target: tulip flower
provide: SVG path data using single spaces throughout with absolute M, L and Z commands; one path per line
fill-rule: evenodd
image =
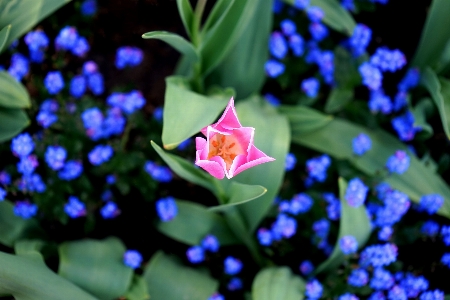
M 254 134 L 255 128 L 251 127 L 243 127 L 239 121 L 235 110 L 233 97 L 231 98 L 223 114 L 217 123 L 205 127 L 201 131 L 207 138 L 196 137 L 196 159 L 195 164 L 202 168 L 216 178 L 221 179 L 225 176 L 229 179 L 247 169 L 266 162 L 274 161 L 275 159 L 270 157 L 254 146 Z

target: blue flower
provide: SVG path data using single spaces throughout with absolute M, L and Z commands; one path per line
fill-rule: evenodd
M 309 299 L 314 300 L 318 299 L 322 296 L 323 288 L 319 281 L 314 279 L 314 280 L 307 283 L 306 286 L 306 291 L 305 293 L 308 298 Z
M 54 170 L 59 170 L 63 168 L 67 156 L 67 152 L 64 148 L 60 146 L 48 146 L 46 151 L 45 154 L 45 159 L 49 167 Z
M 46 190 L 46 186 L 39 174 L 32 174 L 28 175 L 24 175 L 19 182 L 18 187 L 20 191 L 25 192 L 25 191 L 32 192 L 42 193 Z
M 40 51 L 47 47 L 49 43 L 49 39 L 43 31 L 38 29 L 39 30 L 31 31 L 29 32 L 25 35 L 24 40 L 28 47 L 30 51 Z
M 220 294 L 216 292 L 214 294 L 210 296 L 207 300 L 225 300 L 225 297 L 224 299 L 223 295 Z
M 72 50 L 75 46 L 78 39 L 78 33 L 76 27 L 67 26 L 62 29 L 61 30 L 55 40 L 55 44 L 57 51 L 58 49 L 67 50 Z
M 372 280 L 371 278 L 370 283 L 370 287 L 376 290 L 386 290 L 390 288 L 394 285 L 395 281 L 394 278 L 390 272 L 380 267 L 374 269 Z
M 288 212 L 292 214 L 297 215 L 300 213 L 304 213 L 308 212 L 311 208 L 313 204 L 313 199 L 308 195 L 304 193 L 300 193 L 295 195 L 294 196 L 289 204 Z
M 381 90 L 376 90 L 378 91 L 371 91 L 370 96 L 368 104 L 369 108 L 372 113 L 376 113 L 380 112 L 383 114 L 388 114 L 392 112 L 393 108 L 393 106 L 390 97 L 384 94 L 385 93 Z
M 11 58 L 11 64 L 9 68 L 8 69 L 8 73 L 18 81 L 20 81 L 29 71 L 29 63 L 27 58 L 19 53 L 14 53 Z
M 4 200 L 7 194 L 7 191 L 4 189 L 0 187 L 0 202 Z
M 71 81 L 70 86 L 70 93 L 73 97 L 78 98 L 80 98 L 85 93 L 86 89 L 86 81 L 84 77 L 82 76 L 74 76 Z
M 224 263 L 224 272 L 229 275 L 235 275 L 239 273 L 242 269 L 243 265 L 241 261 L 235 257 L 229 256 L 225 258 Z
M 266 74 L 270 77 L 275 78 L 279 76 L 284 73 L 285 69 L 285 67 L 282 63 L 272 59 L 269 59 L 265 64 L 265 68 Z
M 386 193 L 383 199 L 385 206 L 378 208 L 376 212 L 375 224 L 380 227 L 385 226 L 391 226 L 395 223 L 399 221 L 405 213 L 406 213 L 410 206 L 410 201 L 407 195 L 397 190 L 393 190 Z
M 326 26 L 321 23 L 317 22 L 312 22 L 309 27 L 309 31 L 313 39 L 319 42 L 321 41 L 328 36 L 329 32 Z
M 369 189 L 368 188 L 359 178 L 355 178 L 351 180 L 350 180 L 348 184 L 344 198 L 345 198 L 350 206 L 357 207 L 361 206 L 364 202 L 366 198 Z
M 347 10 L 353 12 L 355 11 L 356 7 L 355 8 L 354 0 L 341 0 L 341 6 Z
M 301 10 L 305 9 L 309 6 L 310 0 L 294 0 L 294 4 L 293 2 L 294 7 L 296 7 L 296 8 Z
M 14 209 L 14 213 L 18 216 L 24 219 L 29 219 L 37 214 L 37 212 L 38 208 L 36 204 L 33 204 L 27 201 L 17 201 L 15 204 Z
M 97 166 L 102 164 L 105 162 L 109 161 L 113 154 L 113 150 L 111 146 L 107 145 L 97 145 L 94 149 L 89 152 L 88 156 L 89 162 L 95 166 Z
M 406 152 L 402 150 L 397 150 L 392 156 L 388 158 L 386 165 L 386 168 L 390 171 L 388 172 L 402 174 L 408 170 L 410 163 L 410 159 Z
M 441 291 L 437 289 L 436 290 L 428 291 L 424 292 L 421 294 L 419 299 L 422 300 L 444 300 L 444 293 Z
M 117 204 L 111 201 L 109 201 L 100 209 L 100 213 L 103 218 L 106 219 L 110 219 L 114 218 L 120 214 L 120 210 L 118 209 Z
M 444 254 L 441 259 L 441 263 L 442 263 L 449 268 L 450 268 L 450 253 L 444 253 Z
M 290 36 L 289 35 L 288 42 L 290 49 L 291 47 L 292 52 L 295 57 L 299 57 L 303 55 L 305 50 L 304 48 L 305 48 L 304 44 L 305 44 L 303 37 L 299 34 L 295 33 Z
M 398 250 L 396 245 L 388 243 L 381 245 L 373 245 L 367 247 L 361 252 L 359 264 L 364 267 L 370 265 L 374 267 L 379 267 L 388 265 L 393 262 L 397 260 L 397 252 Z
M 92 93 L 97 96 L 103 94 L 104 90 L 104 82 L 102 74 L 99 72 L 94 72 L 96 73 L 89 74 L 87 78 L 87 84 Z
M 81 5 L 80 9 L 83 16 L 87 16 L 89 17 L 95 15 L 95 14 L 97 11 L 97 1 L 95 0 L 84 0 Z
M 326 209 L 328 218 L 331 220 L 338 220 L 340 217 L 341 204 L 340 201 L 334 194 L 330 193 L 324 193 L 323 196 L 324 199 L 328 204 Z
M 349 44 L 351 49 L 354 56 L 357 57 L 363 54 L 365 51 L 371 40 L 372 34 L 372 30 L 367 26 L 363 24 L 357 24 L 354 29 L 352 35 L 349 40 Z
M 115 64 L 118 69 L 122 69 L 126 67 L 131 67 L 136 66 L 140 64 L 143 58 L 143 51 L 136 47 L 132 47 L 126 46 L 125 47 L 121 47 L 117 49 L 116 55 Z
M 81 161 L 80 161 L 71 160 L 66 162 L 63 168 L 59 171 L 58 175 L 62 180 L 69 181 L 77 178 L 82 174 L 83 170 L 83 166 Z
M 231 291 L 234 291 L 242 289 L 243 285 L 242 280 L 240 278 L 234 277 L 233 276 L 227 285 L 227 289 Z
M 358 243 L 355 237 L 351 235 L 345 235 L 347 236 L 343 236 L 339 241 L 339 245 L 343 253 L 347 255 L 350 254 L 351 254 L 356 252 L 358 247 Z
M 260 244 L 261 245 L 266 246 L 270 246 L 272 243 L 272 232 L 265 228 L 259 228 L 257 232 L 257 238 Z
M 284 35 L 289 36 L 290 36 L 296 33 L 296 26 L 294 22 L 292 20 L 288 19 L 284 19 L 284 20 L 280 22 L 281 31 L 282 31 Z
M 293 218 L 287 216 L 287 215 L 283 214 L 279 214 L 276 220 L 273 224 L 271 230 L 272 236 L 275 240 L 279 240 L 283 237 L 285 238 L 289 238 L 293 236 L 296 232 L 297 226 L 297 221 Z
M 414 137 L 416 133 L 417 132 L 421 131 L 421 127 L 416 126 L 415 127 L 414 122 L 415 124 L 414 115 L 409 111 L 405 113 L 405 114 L 392 119 L 391 123 L 393 128 L 394 128 L 401 141 L 410 141 L 415 138 Z
M 86 54 L 90 49 L 90 47 L 88 42 L 85 37 L 79 36 L 76 41 L 75 45 L 71 48 L 73 54 L 79 57 L 82 57 L 86 55 Z
M 418 68 L 411 68 L 413 69 L 409 69 L 404 77 L 400 82 L 398 85 L 398 89 L 403 92 L 407 92 L 408 90 L 417 86 L 419 82 L 420 78 L 420 72 Z
M 421 232 L 426 235 L 430 237 L 434 237 L 435 236 L 439 233 L 440 229 L 440 227 L 438 223 L 434 221 L 430 220 L 424 223 L 421 228 Z
M 214 253 L 218 251 L 220 246 L 218 239 L 213 235 L 209 234 L 204 237 L 201 243 L 202 246 L 204 250 L 209 251 Z
M 170 182 L 172 179 L 172 174 L 169 168 L 164 166 L 160 166 L 155 163 L 151 161 L 147 161 L 145 165 L 144 166 L 144 170 L 155 180 L 159 182 L 165 182 L 163 183 Z
M 321 22 L 325 15 L 325 14 L 321 8 L 316 6 L 311 6 L 307 8 L 306 11 L 308 17 L 311 22 Z
M 33 141 L 29 133 L 23 133 L 13 138 L 11 145 L 11 149 L 14 155 L 18 157 L 28 156 L 34 149 L 35 146 Z
M 320 85 L 319 81 L 315 78 L 307 78 L 309 79 L 304 79 L 301 84 L 301 89 L 308 97 L 313 98 L 317 97 L 318 92 L 320 87 Z
M 87 76 L 98 72 L 98 67 L 96 63 L 92 61 L 88 61 L 84 63 L 82 68 L 83 70 L 83 75 Z
M 444 226 L 442 226 L 440 233 L 442 235 L 442 239 L 444 243 L 446 246 L 450 246 L 450 225 L 446 226 L 445 224 Z
M 189 248 L 188 248 L 186 252 L 186 255 L 188 259 L 191 263 L 195 264 L 203 262 L 205 257 L 204 250 L 201 246 L 193 246 Z
M 17 168 L 18 172 L 24 175 L 30 175 L 34 172 L 35 168 L 39 165 L 37 158 L 35 155 L 28 155 L 30 156 L 25 156 L 21 157 L 19 163 L 17 164 Z
M 313 223 L 312 228 L 315 233 L 315 235 L 321 239 L 325 239 L 328 235 L 330 226 L 330 222 L 327 219 L 323 218 L 318 220 Z
M 359 298 L 355 295 L 350 293 L 346 293 L 338 297 L 338 300 L 359 300 Z
M 393 233 L 393 228 L 390 226 L 384 226 L 379 230 L 378 235 L 378 239 L 382 241 L 388 241 L 391 237 Z
M 406 58 L 404 54 L 398 49 L 394 50 L 390 50 L 385 47 L 377 48 L 376 52 L 372 55 L 370 59 L 370 63 L 374 66 L 378 67 L 381 71 L 385 71 L 394 72 L 400 69 L 406 65 Z
M 65 213 L 71 218 L 76 218 L 81 217 L 86 215 L 86 207 L 84 203 L 79 200 L 80 199 L 74 196 L 70 196 L 67 203 L 65 204 L 64 209 Z
M 362 83 L 370 89 L 375 91 L 380 89 L 382 85 L 382 81 L 383 77 L 381 72 L 378 68 L 367 62 L 363 63 L 363 65 L 362 63 L 358 69 L 363 81 Z
M 44 80 L 44 84 L 48 92 L 52 95 L 56 94 L 62 90 L 64 86 L 64 81 L 62 76 L 60 72 L 58 71 L 52 71 L 47 74 Z
M 367 284 L 369 281 L 369 275 L 367 271 L 363 269 L 354 269 L 352 271 L 347 279 L 348 284 L 355 287 L 361 287 L 367 285 Z
M 417 298 L 420 293 L 427 290 L 429 286 L 428 280 L 427 280 L 422 276 L 415 276 L 409 273 L 408 272 L 405 277 L 401 279 L 400 284 L 401 287 L 405 290 L 408 297 L 409 298 Z
M 319 182 L 324 182 L 327 176 L 326 172 L 331 163 L 331 158 L 327 155 L 323 155 L 318 157 L 310 159 L 306 161 L 306 169 L 308 173 L 308 177 Z
M 407 296 L 405 290 L 401 287 L 397 285 L 394 285 L 388 293 L 388 299 L 391 300 L 407 300 L 408 297 Z
M 431 194 L 427 195 L 424 195 L 420 198 L 419 207 L 420 210 L 425 211 L 430 215 L 434 214 L 435 213 L 440 209 L 444 202 L 444 200 L 442 196 L 438 194 Z
M 276 31 L 271 34 L 271 35 L 269 39 L 269 50 L 270 52 L 275 58 L 282 59 L 286 56 L 288 49 L 287 43 L 285 39 L 281 33 Z
M 124 254 L 123 258 L 124 262 L 125 265 L 133 269 L 139 268 L 141 264 L 143 259 L 141 253 L 136 250 L 127 250 Z
M 299 267 L 300 272 L 304 275 L 308 275 L 312 273 L 314 270 L 314 266 L 311 261 L 307 260 L 306 260 L 302 262 Z
M 369 150 L 370 150 L 372 145 L 371 140 L 369 136 L 363 133 L 361 133 L 353 139 L 352 142 L 353 153 L 359 156 L 363 155 L 365 153 Z
M 165 197 L 167 198 L 162 198 L 156 201 L 156 210 L 159 217 L 161 221 L 166 222 L 170 221 L 174 218 L 175 218 L 178 212 L 178 209 L 174 198 L 172 197 Z
M 11 182 L 11 178 L 10 174 L 9 174 L 5 171 L 0 171 L 0 184 L 7 185 L 9 185 Z
M 38 124 L 44 128 L 48 128 L 49 127 L 58 120 L 58 116 L 50 112 L 41 110 L 36 117 L 36 122 L 37 120 Z

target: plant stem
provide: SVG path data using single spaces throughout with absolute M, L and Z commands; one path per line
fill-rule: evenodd
M 198 47 L 200 43 L 201 39 L 200 38 L 200 27 L 204 10 L 207 2 L 207 0 L 198 0 L 195 8 L 193 24 L 192 32 L 193 36 L 193 40 L 192 41 L 194 45 Z

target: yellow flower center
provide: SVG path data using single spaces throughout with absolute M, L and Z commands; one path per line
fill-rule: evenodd
M 237 140 L 233 135 L 224 135 L 217 133 L 209 140 L 209 150 L 208 159 L 215 156 L 219 156 L 223 159 L 226 164 L 226 169 L 229 170 L 233 161 L 236 156 L 241 154 L 245 154 L 245 152 L 240 145 Z

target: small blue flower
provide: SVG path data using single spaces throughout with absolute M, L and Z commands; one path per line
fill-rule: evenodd
M 398 87 L 399 91 L 406 92 L 410 89 L 415 87 L 418 85 L 420 78 L 420 72 L 418 68 L 411 68 L 413 69 L 409 69 L 404 77 L 398 85 Z
M 125 265 L 133 269 L 139 268 L 141 264 L 143 259 L 141 254 L 136 250 L 127 250 L 124 254 L 123 258 L 124 262 Z
M 225 258 L 224 263 L 224 272 L 229 275 L 235 275 L 241 272 L 243 266 L 242 262 L 238 259 L 231 256 L 229 256 Z
M 326 38 L 328 36 L 329 32 L 327 27 L 321 23 L 317 22 L 312 22 L 309 27 L 309 31 L 313 39 L 319 42 Z
M 309 299 L 314 300 L 318 299 L 322 296 L 323 288 L 319 281 L 318 280 L 314 280 L 309 282 L 306 284 L 306 291 L 305 293 L 308 298 Z
M 340 217 L 341 204 L 339 199 L 333 194 L 331 193 L 324 193 L 323 196 L 324 200 L 328 203 L 328 205 L 326 209 L 328 218 L 331 220 L 338 220 Z
M 338 300 L 359 300 L 359 299 L 356 295 L 348 293 L 346 293 L 338 297 Z
M 80 161 L 71 160 L 66 162 L 63 168 L 59 171 L 58 175 L 62 180 L 69 181 L 77 178 L 82 174 L 83 170 L 83 166 L 81 161 Z
M 62 29 L 61 30 L 55 40 L 55 44 L 57 51 L 58 49 L 67 50 L 72 50 L 73 47 L 75 47 L 78 37 L 78 33 L 76 27 L 67 26 Z
M 74 76 L 71 81 L 70 86 L 70 93 L 73 97 L 78 98 L 80 98 L 85 93 L 86 89 L 86 81 L 84 77 L 82 76 Z
M 328 236 L 330 227 L 330 223 L 327 219 L 323 218 L 318 220 L 313 223 L 312 228 L 316 236 L 320 238 L 320 239 L 324 239 Z
M 94 149 L 89 152 L 88 156 L 89 162 L 95 166 L 96 166 L 100 165 L 108 161 L 109 161 L 113 154 L 113 150 L 111 146 L 107 145 L 97 145 Z
M 19 162 L 17 165 L 17 171 L 20 173 L 24 175 L 31 175 L 39 164 L 36 156 L 34 155 L 28 155 L 30 156 L 25 156 L 21 157 Z
M 59 146 L 48 146 L 46 151 L 45 154 L 45 159 L 49 167 L 54 170 L 59 170 L 63 168 L 65 161 L 67 157 L 67 152 L 63 147 Z
M 306 11 L 308 17 L 311 22 L 321 22 L 325 15 L 324 11 L 319 7 L 315 6 L 311 6 L 307 8 Z
M 281 101 L 273 95 L 271 94 L 265 94 L 264 97 L 272 106 L 277 107 L 281 104 Z
M 350 206 L 357 207 L 361 206 L 364 202 L 366 198 L 369 189 L 368 188 L 359 178 L 355 178 L 351 180 L 350 180 L 348 184 L 344 198 L 345 198 Z
M 444 254 L 441 259 L 441 262 L 446 266 L 449 268 L 450 268 L 450 253 L 444 253 Z
M 44 84 L 48 92 L 52 95 L 56 94 L 62 90 L 64 86 L 64 81 L 62 76 L 60 72 L 58 71 L 52 71 L 47 74 L 44 80 Z
M 282 34 L 280 32 L 274 31 L 271 35 L 269 39 L 269 50 L 270 52 L 275 58 L 282 59 L 286 56 L 288 50 L 288 46 L 286 41 Z
M 362 63 L 358 69 L 363 81 L 362 83 L 370 89 L 375 91 L 380 89 L 382 85 L 382 81 L 383 77 L 381 71 L 376 67 L 367 62 L 363 63 L 363 65 Z
M 38 124 L 44 128 L 48 128 L 49 127 L 58 120 L 58 116 L 50 112 L 41 110 L 36 117 L 36 122 L 37 120 Z
M 401 287 L 397 285 L 395 285 L 389 290 L 388 295 L 388 299 L 391 300 L 407 300 L 408 297 L 407 296 L 405 290 Z
M 25 191 L 29 192 L 33 192 L 42 193 L 46 190 L 46 186 L 39 174 L 32 174 L 30 175 L 24 175 L 19 182 L 18 187 L 20 191 L 25 192 Z
M 354 0 L 341 0 L 341 6 L 347 10 L 351 12 L 354 12 L 356 8 L 354 2 Z
M 243 285 L 242 280 L 240 278 L 234 277 L 233 276 L 227 285 L 227 289 L 230 291 L 234 291 L 242 289 Z
M 327 155 L 323 155 L 318 157 L 310 159 L 306 161 L 306 169 L 308 173 L 308 177 L 319 182 L 324 182 L 327 176 L 326 172 L 331 163 L 331 158 Z
M 81 217 L 86 215 L 86 207 L 84 203 L 79 200 L 80 199 L 74 196 L 70 196 L 67 203 L 65 204 L 64 209 L 65 213 L 71 218 L 76 218 Z
M 18 216 L 24 219 L 29 219 L 37 214 L 37 212 L 38 208 L 36 204 L 33 204 L 27 201 L 17 201 L 15 204 L 14 209 L 14 213 Z
M 346 235 L 341 238 L 339 242 L 339 245 L 343 253 L 347 255 L 350 254 L 352 254 L 356 252 L 358 247 L 358 243 L 355 237 L 351 235 Z
M 398 49 L 394 50 L 390 50 L 385 47 L 379 47 L 376 51 L 372 56 L 369 62 L 374 66 L 378 67 L 381 71 L 385 71 L 394 72 L 400 69 L 406 65 L 406 58 L 404 54 Z
M 393 233 L 393 228 L 390 226 L 383 226 L 378 233 L 378 239 L 382 241 L 388 241 L 391 237 Z
M 161 220 L 161 221 L 166 222 L 170 221 L 174 218 L 175 218 L 178 212 L 178 209 L 174 198 L 172 197 L 165 197 L 167 198 L 162 198 L 156 201 L 156 210 L 158 215 Z
M 27 58 L 19 53 L 14 53 L 11 58 L 11 64 L 9 68 L 8 69 L 8 73 L 18 81 L 20 81 L 29 71 L 29 63 Z
M 7 194 L 7 191 L 4 189 L 0 187 L 0 202 L 4 200 Z
M 116 177 L 114 174 L 111 174 L 107 176 L 106 179 L 107 184 L 111 185 L 115 183 L 117 178 Z
M 120 211 L 116 203 L 109 201 L 100 209 L 100 213 L 103 218 L 106 219 L 110 219 L 114 218 L 120 214 Z
M 294 0 L 294 4 L 293 2 L 294 7 L 295 7 L 300 10 L 306 9 L 309 6 L 310 0 Z
M 362 287 L 366 285 L 369 281 L 369 275 L 367 271 L 363 269 L 355 269 L 354 268 L 347 279 L 348 284 L 355 287 Z
M 405 114 L 392 119 L 391 123 L 393 128 L 394 128 L 401 141 L 409 141 L 413 140 L 416 133 L 420 131 L 421 131 L 421 127 L 413 125 L 415 124 L 414 115 L 409 111 L 405 113 Z
M 31 31 L 29 32 L 25 35 L 24 40 L 28 47 L 30 51 L 40 51 L 47 47 L 49 43 L 49 39 L 43 31 L 38 29 L 39 30 Z
M 393 262 L 396 261 L 397 257 L 398 247 L 394 244 L 388 243 L 381 245 L 372 245 L 365 248 L 361 253 L 359 264 L 364 267 L 370 265 L 374 267 L 379 267 L 388 265 Z
M 407 273 L 405 277 L 400 280 L 400 285 L 405 291 L 409 299 L 410 298 L 417 298 L 420 293 L 425 291 L 429 288 L 429 283 L 427 279 L 426 279 L 422 276 L 415 276 L 409 273 Z
M 165 182 L 163 183 L 170 182 L 172 179 L 172 174 L 169 168 L 168 168 L 164 166 L 160 166 L 155 163 L 151 161 L 147 161 L 145 165 L 144 166 L 144 170 L 155 180 L 159 182 Z
M 402 174 L 408 170 L 410 163 L 410 159 L 406 152 L 402 150 L 397 150 L 392 156 L 388 158 L 386 165 L 386 168 L 390 171 L 388 172 Z
M 420 210 L 425 211 L 430 215 L 434 214 L 440 209 L 444 202 L 444 200 L 442 196 L 438 194 L 430 194 L 428 195 L 424 195 L 420 198 L 419 207 Z
M 225 300 L 225 297 L 224 299 L 223 295 L 220 294 L 216 292 L 214 294 L 210 296 L 207 300 Z
M 283 237 L 285 238 L 289 238 L 293 236 L 296 232 L 297 226 L 297 221 L 293 218 L 287 216 L 287 215 L 283 214 L 279 214 L 276 220 L 273 224 L 271 230 L 272 236 L 275 240 L 279 240 Z
M 80 9 L 83 16 L 87 16 L 90 17 L 94 15 L 97 11 L 97 1 L 95 0 L 84 0 L 81 5 Z
M 450 246 L 450 225 L 446 226 L 445 224 L 444 226 L 442 226 L 440 233 L 442 235 L 442 239 L 444 243 L 446 246 Z
M 320 85 L 319 81 L 315 78 L 310 78 L 303 80 L 301 84 L 301 89 L 308 97 L 313 98 L 317 97 L 318 92 L 320 87 Z
M 79 57 L 84 57 L 90 49 L 90 47 L 88 42 L 85 37 L 79 36 L 76 41 L 75 45 L 71 49 L 73 54 Z
M 437 289 L 436 290 L 428 291 L 424 292 L 421 294 L 419 299 L 422 300 L 444 300 L 444 293 L 441 291 Z
M 295 195 L 294 196 L 289 204 L 288 211 L 288 212 L 292 214 L 297 215 L 301 213 L 305 213 L 309 211 L 310 210 L 312 206 L 314 201 L 313 200 L 310 196 L 304 193 L 300 193 Z
M 312 273 L 314 270 L 314 266 L 311 261 L 307 260 L 306 260 L 302 262 L 299 267 L 300 272 L 304 275 L 308 275 Z
M 11 149 L 14 155 L 18 157 L 28 156 L 34 149 L 34 143 L 29 133 L 23 133 L 13 138 L 11 145 Z
M 188 248 L 186 252 L 186 255 L 188 259 L 191 263 L 196 264 L 203 262 L 205 257 L 204 250 L 201 246 L 193 246 L 189 248 Z
M 143 54 L 142 50 L 136 47 L 132 47 L 127 46 L 123 47 L 120 47 L 118 50 L 117 48 L 115 64 L 118 69 L 123 69 L 126 67 L 131 67 L 136 66 L 140 64 L 143 58 Z
M 280 22 L 281 31 L 282 31 L 285 36 L 290 36 L 296 33 L 296 25 L 292 20 L 288 19 L 284 19 L 284 20 Z
M 93 94 L 97 96 L 103 94 L 104 90 L 104 82 L 102 74 L 99 72 L 94 72 L 96 73 L 89 74 L 87 78 L 87 85 Z
M 267 75 L 272 78 L 275 78 L 279 76 L 284 73 L 285 69 L 285 68 L 284 64 L 273 59 L 269 59 L 265 64 L 265 70 Z
M 352 35 L 349 40 L 349 44 L 351 49 L 354 56 L 357 57 L 363 54 L 365 51 L 370 42 L 372 35 L 372 30 L 367 26 L 363 24 L 357 24 L 354 29 Z
M 421 228 L 421 232 L 426 235 L 430 237 L 434 237 L 435 236 L 439 233 L 440 229 L 440 227 L 438 223 L 434 221 L 430 220 L 424 223 Z
M 272 232 L 265 228 L 259 228 L 257 232 L 257 238 L 261 246 L 270 246 L 272 243 Z
M 352 142 L 353 153 L 359 156 L 360 156 L 367 152 L 367 151 L 371 149 L 372 144 L 371 140 L 369 136 L 363 133 L 361 133 L 353 139 Z
M 11 178 L 10 174 L 9 174 L 5 171 L 0 171 L 0 184 L 7 185 L 9 185 L 11 182 Z
M 98 72 L 98 67 L 96 63 L 92 61 L 88 61 L 83 64 L 83 75 L 87 76 Z
M 209 234 L 204 237 L 201 243 L 202 246 L 204 250 L 209 251 L 214 253 L 218 251 L 220 246 L 218 239 L 213 235 Z
M 303 55 L 305 50 L 305 43 L 303 37 L 299 34 L 295 33 L 290 36 L 289 35 L 288 42 L 290 49 L 291 47 L 292 52 L 295 57 L 299 57 Z
M 370 283 L 370 287 L 376 290 L 385 290 L 389 289 L 393 286 L 395 282 L 394 278 L 390 272 L 380 267 L 374 269 L 372 280 L 371 278 Z

